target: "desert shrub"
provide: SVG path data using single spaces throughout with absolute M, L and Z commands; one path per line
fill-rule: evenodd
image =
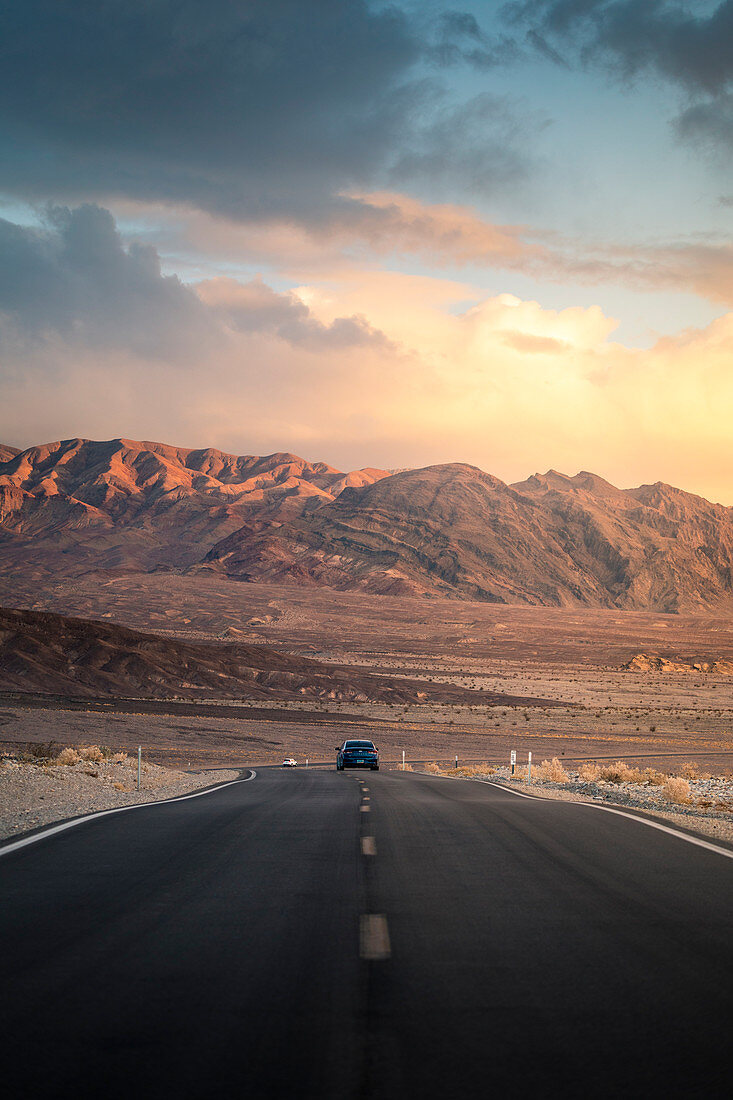
M 128 754 L 124 752 L 118 752 L 113 754 L 110 758 L 110 763 L 124 763 L 128 758 Z
M 680 773 L 684 778 L 693 780 L 698 778 L 698 768 L 696 764 L 690 761 L 681 765 Z
M 99 746 L 95 745 L 79 746 L 78 753 L 80 759 L 91 762 L 101 762 L 104 758 L 104 752 Z
M 55 759 L 55 764 L 67 766 L 76 764 L 79 761 L 80 757 L 77 751 L 70 747 L 64 747 Z
M 126 789 L 124 784 L 120 782 L 115 782 L 113 785 L 114 789 L 118 790 L 119 791 L 125 791 Z
M 596 763 L 588 762 L 581 765 L 579 769 L 579 778 L 585 782 L 596 782 L 600 776 L 600 768 Z
M 29 743 L 26 747 L 23 757 L 33 763 L 41 763 L 50 762 L 56 755 L 60 747 L 58 743 L 52 741 L 48 742 Z
M 689 782 L 685 778 L 672 776 L 668 778 L 663 788 L 663 796 L 669 801 L 680 804 L 689 804 L 691 801 L 691 795 Z
M 423 771 L 433 774 L 441 774 L 443 770 L 437 763 L 431 762 L 423 765 Z
M 568 782 L 569 778 L 564 768 L 559 759 L 555 757 L 551 761 L 543 760 L 536 770 L 537 777 L 540 779 L 558 783 L 564 783 Z
M 496 769 L 488 764 L 472 765 L 462 766 L 457 769 L 456 768 L 450 769 L 452 775 L 470 778 L 481 775 L 493 774 Z
M 644 782 L 644 775 L 640 770 L 632 768 L 623 761 L 617 761 L 611 764 L 605 765 L 600 769 L 600 778 L 607 782 L 619 784 L 622 783 L 635 783 L 639 784 Z
M 644 783 L 649 786 L 663 786 L 667 779 L 667 775 L 652 768 L 646 768 L 643 773 L 644 779 Z

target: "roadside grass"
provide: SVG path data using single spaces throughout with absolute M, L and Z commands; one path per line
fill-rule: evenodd
M 534 770 L 537 779 L 563 784 L 569 782 L 570 778 L 562 764 L 556 756 L 551 761 L 543 760 Z
M 690 785 L 688 781 L 681 777 L 670 776 L 664 785 L 662 792 L 663 795 L 668 801 L 679 804 L 690 804 L 692 800 L 691 795 Z
M 704 797 L 693 799 L 690 783 L 690 779 L 709 779 L 707 775 L 701 776 L 694 764 L 684 765 L 682 769 L 689 779 L 682 775 L 669 775 L 649 767 L 642 769 L 631 766 L 621 760 L 606 764 L 586 762 L 580 766 L 577 773 L 569 774 L 557 756 L 533 766 L 531 779 L 539 785 L 546 783 L 577 790 L 577 783 L 588 784 L 603 783 L 623 787 L 633 787 L 658 788 L 662 801 L 682 806 L 694 806 L 700 810 L 713 809 L 720 812 L 733 812 L 733 803 L 719 798 L 715 801 Z M 514 777 L 508 777 L 497 767 L 488 763 L 455 768 L 449 765 L 432 762 L 422 766 L 419 770 L 426 773 L 456 778 L 486 778 L 499 772 L 502 780 L 527 782 L 527 767 L 519 769 Z
M 662 786 L 666 781 L 668 777 L 652 768 L 640 769 L 632 767 L 620 760 L 606 765 L 600 765 L 590 762 L 583 764 L 579 769 L 579 778 L 584 782 L 596 782 L 600 781 L 618 784 L 624 783 L 629 784 L 653 786 Z
M 24 764 L 29 764 L 44 768 L 51 766 L 73 766 L 80 763 L 91 764 L 136 764 L 126 752 L 95 744 L 87 744 L 72 746 L 63 746 L 57 742 L 51 741 L 25 745 L 21 752 L 3 753 L 3 757 Z

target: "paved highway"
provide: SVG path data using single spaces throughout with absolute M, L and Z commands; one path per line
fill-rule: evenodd
M 550 1095 L 607 1097 L 724 1095 L 730 1091 L 730 1042 L 733 1001 L 733 859 L 623 817 L 571 804 L 521 798 L 488 785 L 405 774 L 264 769 L 254 778 L 207 795 L 99 818 L 0 857 L 3 1084 L 7 1097 L 118 1097 L 143 1092 L 164 1097 L 415 1098 Z

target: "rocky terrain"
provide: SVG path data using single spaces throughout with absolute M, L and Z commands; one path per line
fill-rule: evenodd
M 9 447 L 0 447 L 0 556 L 3 570 L 19 569 L 28 574 L 78 575 L 91 570 L 180 568 L 200 560 L 211 546 L 234 530 L 254 532 L 298 515 L 336 497 L 346 486 L 362 486 L 384 475 L 384 471 L 366 470 L 344 473 L 322 463 L 312 464 L 287 453 L 265 456 L 232 456 L 211 448 L 196 450 L 122 439 L 101 442 L 73 439 L 19 451 Z
M 450 464 L 392 473 L 370 468 L 345 474 L 322 463 L 311 464 L 290 454 L 237 457 L 213 450 L 189 450 L 160 444 L 118 440 L 100 443 L 75 439 L 15 453 L 12 447 L 0 452 L 0 576 L 28 585 L 98 574 L 114 577 L 131 572 L 168 571 L 219 574 L 241 581 L 319 587 L 392 596 L 441 596 L 503 604 L 652 610 L 678 613 L 733 609 L 733 510 L 661 483 L 621 491 L 591 472 L 570 477 L 551 471 L 511 486 L 472 466 Z
M 680 611 L 729 605 L 733 596 L 733 511 L 662 484 L 623 491 L 588 473 L 569 478 L 553 473 L 511 486 L 473 467 L 455 464 L 403 472 L 358 489 L 347 488 L 338 498 L 273 530 L 232 534 L 209 551 L 204 563 L 246 580 L 287 581 L 394 595 L 451 595 L 506 604 L 607 607 Z
M 137 757 L 122 752 L 113 754 L 94 746 L 86 746 L 78 750 L 63 748 L 57 756 L 25 756 L 7 752 L 0 755 L 0 839 L 11 838 L 46 825 L 89 813 L 180 796 L 202 788 L 237 779 L 239 770 L 213 770 L 191 774 L 145 762 L 141 766 L 141 789 L 137 791 Z
M 683 672 L 694 672 L 710 673 L 720 675 L 733 675 L 733 661 L 727 660 L 713 660 L 690 662 L 672 660 L 663 656 L 641 653 L 636 655 L 622 667 L 629 671 L 674 673 Z

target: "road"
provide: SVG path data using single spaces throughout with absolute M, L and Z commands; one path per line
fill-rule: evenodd
M 547 1095 L 610 1097 L 724 1095 L 730 1090 L 730 1029 L 733 1005 L 733 860 L 628 819 L 574 804 L 526 799 L 488 785 L 402 773 L 264 769 L 254 778 L 205 796 L 98 818 L 0 858 L 3 1083 L 6 1097 L 122 1097 L 142 1090 L 161 1097 L 337 1098 L 424 1098 Z

